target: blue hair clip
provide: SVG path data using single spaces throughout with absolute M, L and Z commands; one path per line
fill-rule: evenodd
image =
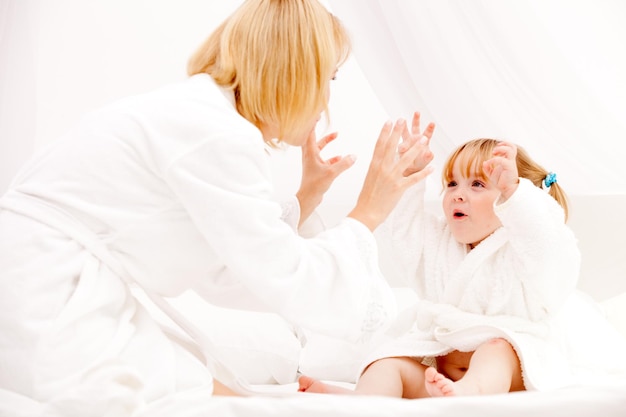
M 553 184 L 557 182 L 557 177 L 556 173 L 550 172 L 549 172 L 544 179 L 543 182 L 546 188 L 548 188 Z

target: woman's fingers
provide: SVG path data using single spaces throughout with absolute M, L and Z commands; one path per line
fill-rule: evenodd
M 388 165 L 392 163 L 396 156 L 398 144 L 403 132 L 406 128 L 406 122 L 402 119 L 400 119 L 395 123 L 388 121 L 382 127 L 374 149 L 374 152 L 371 165 L 382 164 Z
M 331 142 L 336 139 L 338 134 L 337 132 L 333 132 L 321 138 L 316 144 L 320 152 L 321 151 L 325 148 L 326 144 L 327 145 Z
M 399 119 L 394 125 L 386 141 L 385 152 L 385 158 L 384 158 L 387 163 L 391 163 L 396 157 L 398 146 L 403 133 L 406 129 L 406 121 L 403 119 Z

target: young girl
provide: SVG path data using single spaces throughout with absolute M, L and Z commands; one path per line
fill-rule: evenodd
M 443 218 L 439 219 L 424 212 L 423 184 L 407 192 L 393 214 L 377 232 L 381 239 L 387 239 L 398 274 L 409 281 L 420 298 L 415 309 L 415 326 L 401 338 L 383 346 L 370 356 L 354 392 L 407 398 L 502 393 L 527 389 L 547 389 L 571 382 L 573 347 L 568 345 L 569 358 L 560 345 L 569 341 L 564 331 L 554 332 L 561 308 L 570 304 L 577 282 L 580 259 L 576 238 L 566 224 L 568 209 L 565 195 L 556 181 L 556 176 L 542 168 L 521 148 L 513 144 L 492 139 L 476 139 L 463 144 L 451 154 L 443 169 Z M 304 376 L 299 380 L 300 392 L 347 392 Z M 432 159 L 427 136 L 424 141 L 424 150 L 407 174 L 422 170 Z M 419 115 L 415 114 L 412 134 L 419 130 Z

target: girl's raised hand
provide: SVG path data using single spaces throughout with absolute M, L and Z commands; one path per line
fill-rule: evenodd
M 516 160 L 517 149 L 515 145 L 507 142 L 500 142 L 493 150 L 493 157 L 483 163 L 483 169 L 489 178 L 490 182 L 496 186 L 501 193 L 500 202 L 506 201 L 515 191 L 519 183 L 519 177 Z
M 415 112 L 413 116 L 411 130 L 405 129 L 402 135 L 403 140 L 398 147 L 398 153 L 401 157 L 406 151 L 406 150 L 415 145 L 420 146 L 420 151 L 412 163 L 406 170 L 404 174 L 406 175 L 410 175 L 423 169 L 431 162 L 434 156 L 429 147 L 430 141 L 434 132 L 435 124 L 431 122 L 427 126 L 425 130 L 421 133 L 420 124 L 420 112 Z

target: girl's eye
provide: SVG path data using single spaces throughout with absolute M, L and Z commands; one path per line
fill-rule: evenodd
M 480 181 L 476 180 L 472 182 L 472 186 L 475 187 L 484 187 L 484 184 Z
M 448 181 L 447 187 L 453 187 L 457 185 L 456 181 L 450 181 L 449 183 Z

